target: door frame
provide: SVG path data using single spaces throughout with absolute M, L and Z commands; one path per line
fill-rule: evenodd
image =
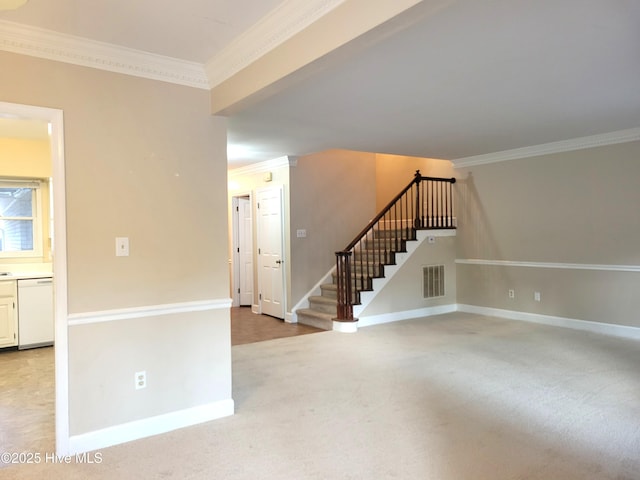
M 69 450 L 69 405 L 68 392 L 69 378 L 68 337 L 67 324 L 68 316 L 67 293 L 67 252 L 66 229 L 66 187 L 64 147 L 63 111 L 59 109 L 12 103 L 0 102 L 0 112 L 22 118 L 46 121 L 51 124 L 50 143 L 52 170 L 53 209 L 54 225 L 53 234 L 55 249 L 53 256 L 54 307 L 55 377 L 55 426 L 56 454 L 65 456 Z

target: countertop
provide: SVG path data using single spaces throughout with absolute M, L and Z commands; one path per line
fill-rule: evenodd
M 0 274 L 0 281 L 7 280 L 35 279 L 40 278 L 49 278 L 53 277 L 53 272 L 10 272 L 5 274 Z

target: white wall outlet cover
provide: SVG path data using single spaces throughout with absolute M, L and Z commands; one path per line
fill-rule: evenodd
M 146 371 L 135 372 L 135 388 L 136 390 L 146 388 Z
M 306 238 L 307 234 L 307 233 L 306 229 L 298 229 L 296 233 L 297 233 L 297 238 Z
M 116 245 L 116 256 L 129 256 L 129 238 L 127 237 L 116 237 L 115 241 Z

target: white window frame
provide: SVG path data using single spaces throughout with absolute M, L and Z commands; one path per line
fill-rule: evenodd
M 42 241 L 42 206 L 41 191 L 42 183 L 40 179 L 21 180 L 0 178 L 0 188 L 32 188 L 34 193 L 33 230 L 33 249 L 21 251 L 0 251 L 0 259 L 17 258 L 23 258 L 42 257 L 43 248 Z

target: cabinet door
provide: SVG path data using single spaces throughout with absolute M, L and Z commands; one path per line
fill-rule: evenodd
M 0 297 L 0 348 L 4 347 L 17 345 L 15 318 L 14 300 L 10 297 Z

